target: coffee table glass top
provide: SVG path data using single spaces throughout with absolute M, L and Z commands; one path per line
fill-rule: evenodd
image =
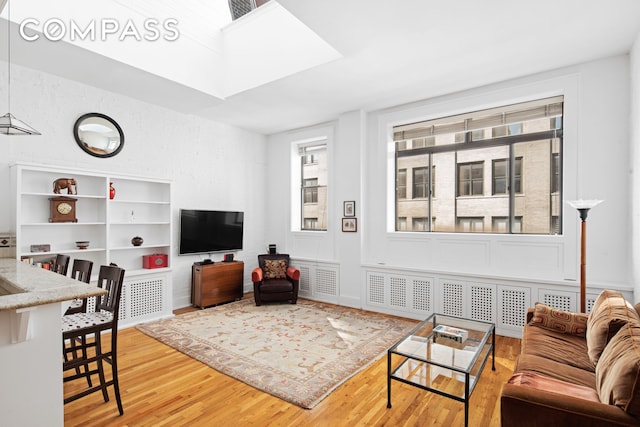
M 389 349 L 389 358 L 393 355 L 404 360 L 391 372 L 391 377 L 456 398 L 465 399 L 470 395 L 493 347 L 494 324 L 438 314 L 433 314 L 411 332 Z

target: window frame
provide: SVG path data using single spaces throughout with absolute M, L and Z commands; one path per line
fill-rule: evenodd
M 522 232 L 517 234 L 532 236 L 563 235 L 564 210 L 562 205 L 565 195 L 572 191 L 565 189 L 565 178 L 561 175 L 566 161 L 565 130 L 567 109 L 566 104 L 566 94 L 557 94 L 550 97 L 531 98 L 525 101 L 496 103 L 491 107 L 460 113 L 459 110 L 449 115 L 432 111 L 429 118 L 405 120 L 399 117 L 392 122 L 388 122 L 390 137 L 395 149 L 391 154 L 394 159 L 394 168 L 389 170 L 391 176 L 395 176 L 399 166 L 399 158 L 404 157 L 426 155 L 427 160 L 423 164 L 431 164 L 434 155 L 440 153 L 453 153 L 457 158 L 459 152 L 501 146 L 509 147 L 509 158 L 515 159 L 511 163 L 509 173 L 519 180 L 519 187 L 517 192 L 509 191 L 510 217 L 514 215 L 515 196 L 523 195 L 525 180 L 524 169 L 526 165 L 521 156 L 513 157 L 513 148 L 519 143 L 523 143 L 548 140 L 556 153 L 549 152 L 558 159 L 556 169 L 557 192 L 551 190 L 548 196 L 552 199 L 553 209 L 549 217 L 557 217 L 558 229 L 538 232 Z M 555 109 L 547 116 L 538 116 L 532 120 L 550 118 L 550 125 L 539 130 L 524 127 L 529 119 L 525 119 L 515 126 L 505 126 L 505 136 L 477 139 L 481 136 L 478 132 L 475 139 L 471 136 L 477 131 L 451 132 L 457 136 L 452 141 L 417 149 L 397 150 L 403 146 L 402 139 L 396 137 L 397 132 L 405 132 L 407 129 L 396 129 L 429 122 L 436 122 L 451 117 L 469 115 L 497 109 L 508 109 L 519 104 L 530 104 L 535 108 L 541 105 L 548 105 Z M 389 211 L 388 231 L 394 233 L 403 231 L 396 228 L 399 205 L 395 194 L 388 194 L 395 202 L 393 209 Z M 488 170 L 483 173 L 483 197 L 490 197 L 493 187 L 493 179 L 486 176 L 492 166 L 488 166 Z M 454 173 L 456 177 L 456 197 L 469 197 L 457 195 L 459 188 L 457 175 L 458 169 L 456 164 Z M 430 218 L 433 202 L 430 197 L 427 201 L 427 213 Z M 410 129 L 409 132 L 429 131 L 429 124 L 424 127 Z M 514 165 L 519 162 L 519 175 Z M 458 139 L 459 133 L 465 137 Z M 485 179 L 491 179 L 491 185 Z M 552 106 L 559 103 L 559 107 Z M 518 183 L 512 184 L 516 188 Z M 443 229 L 444 233 L 450 232 Z

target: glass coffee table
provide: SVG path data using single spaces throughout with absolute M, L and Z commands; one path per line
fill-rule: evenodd
M 464 403 L 465 417 L 465 426 L 468 425 L 469 399 L 490 354 L 492 358 L 492 370 L 495 370 L 495 324 L 434 313 L 388 350 L 388 402 L 387 407 L 391 409 L 391 384 L 393 379 Z

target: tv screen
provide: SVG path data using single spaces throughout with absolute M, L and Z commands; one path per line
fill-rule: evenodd
M 179 253 L 181 255 L 206 253 L 239 250 L 243 249 L 243 212 L 232 211 L 192 210 L 180 209 L 180 230 Z

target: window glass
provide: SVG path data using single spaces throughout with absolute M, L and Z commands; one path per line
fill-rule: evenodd
M 530 234 L 561 234 L 562 149 L 563 97 L 560 96 L 410 124 L 396 126 L 393 130 L 396 150 L 396 231 L 525 233 Z
M 327 224 L 327 154 L 326 145 L 319 145 L 309 146 L 300 148 L 300 162 L 302 170 L 300 187 L 301 193 L 301 230 L 327 230 Z

